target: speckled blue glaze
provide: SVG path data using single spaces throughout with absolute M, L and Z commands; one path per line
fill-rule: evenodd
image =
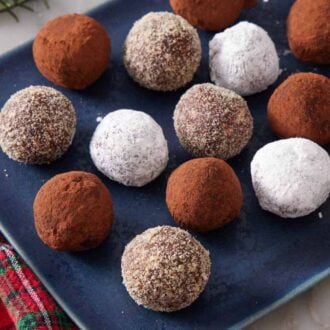
M 121 283 L 120 260 L 125 244 L 147 228 L 164 224 L 175 225 L 165 206 L 165 188 L 167 179 L 172 170 L 191 157 L 180 146 L 174 132 L 172 117 L 174 106 L 185 89 L 172 93 L 157 93 L 141 88 L 129 78 L 122 64 L 122 47 L 126 36 L 134 21 L 149 11 L 169 10 L 168 0 L 141 0 L 137 1 L 119 0 L 103 6 L 91 14 L 106 27 L 112 39 L 113 53 L 110 67 L 100 80 L 86 91 L 77 92 L 59 88 L 75 105 L 78 116 L 78 130 L 73 144 L 66 155 L 58 161 L 48 166 L 33 166 L 23 165 L 10 160 L 0 152 L 0 218 L 2 230 L 34 269 L 51 291 L 83 328 L 95 329 L 220 329 L 227 328 L 278 301 L 297 287 L 302 288 L 307 281 L 321 273 L 326 274 L 330 266 L 330 205 L 329 201 L 316 212 L 299 220 L 284 220 L 261 210 L 253 193 L 249 171 L 249 164 L 254 154 L 261 146 L 276 139 L 266 120 L 266 103 L 274 88 L 292 72 L 303 71 L 312 71 L 329 75 L 329 68 L 312 66 L 298 62 L 287 50 L 288 46 L 285 33 L 285 22 L 289 8 L 293 1 L 273 0 L 267 3 L 260 1 L 257 8 L 245 11 L 241 18 L 254 22 L 267 30 L 275 42 L 281 61 L 283 72 L 276 84 L 263 93 L 247 98 L 255 123 L 254 136 L 247 148 L 237 157 L 229 161 L 241 180 L 244 193 L 244 205 L 240 218 L 222 229 L 206 234 L 195 235 L 210 251 L 213 264 L 211 277 L 205 291 L 193 305 L 182 311 L 170 314 L 156 313 L 137 306 L 129 296 Z M 115 221 L 111 235 L 100 247 L 92 251 L 76 254 L 54 252 L 44 245 L 38 238 L 33 225 L 32 205 L 35 194 L 43 183 L 53 175 L 70 170 L 82 170 L 94 172 L 107 184 L 113 196 L 115 209 Z M 131 108 L 148 112 L 163 128 L 169 142 L 170 160 L 166 171 L 154 182 L 141 189 L 125 187 L 110 181 L 99 173 L 93 165 L 88 152 L 89 142 L 97 123 L 95 118 L 119 108 Z M 39 84 L 53 86 L 40 75 L 34 65 L 31 52 L 31 43 L 1 58 L 0 63 L 0 107 L 11 94 L 24 87 Z M 214 34 L 200 32 L 204 53 L 202 64 L 193 83 L 208 82 L 208 42 Z M 324 216 L 321 220 L 317 215 L 320 210 Z

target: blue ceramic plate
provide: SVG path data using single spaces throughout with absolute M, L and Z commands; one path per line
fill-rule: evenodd
M 325 203 L 318 211 L 301 220 L 283 220 L 260 209 L 252 189 L 249 171 L 249 164 L 254 154 L 260 147 L 276 138 L 269 128 L 266 118 L 266 103 L 276 85 L 265 92 L 247 99 L 255 121 L 254 137 L 242 154 L 230 161 L 242 183 L 245 199 L 240 218 L 224 228 L 208 234 L 195 235 L 210 250 L 213 264 L 211 277 L 205 291 L 193 305 L 182 311 L 170 314 L 156 313 L 137 306 L 129 296 L 121 282 L 120 261 L 124 246 L 136 235 L 150 227 L 167 224 L 174 225 L 165 205 L 165 188 L 167 179 L 172 170 L 191 157 L 180 146 L 174 132 L 172 118 L 174 107 L 184 89 L 174 93 L 157 93 L 141 88 L 129 78 L 122 64 L 122 47 L 126 36 L 134 21 L 149 11 L 170 10 L 167 0 L 146 0 L 132 1 L 118 0 L 99 8 L 90 14 L 106 27 L 113 41 L 113 55 L 109 69 L 97 83 L 87 90 L 81 92 L 59 89 L 73 101 L 78 115 L 78 129 L 73 145 L 63 158 L 49 166 L 30 166 L 17 163 L 0 154 L 0 207 L 1 229 L 68 313 L 81 327 L 95 329 L 222 329 L 230 327 L 239 327 L 326 275 L 330 266 L 330 202 Z M 111 235 L 99 248 L 85 253 L 73 254 L 55 252 L 44 245 L 37 236 L 33 224 L 32 205 L 35 194 L 44 182 L 55 174 L 72 170 L 82 170 L 94 172 L 107 184 L 113 196 L 115 208 L 115 222 Z M 96 171 L 89 156 L 89 141 L 97 124 L 96 118 L 118 108 L 130 108 L 146 111 L 162 125 L 169 143 L 170 153 L 170 162 L 164 174 L 154 182 L 141 189 L 124 187 L 109 180 Z M 282 74 L 277 84 L 284 80 L 290 73 L 300 71 L 312 71 L 330 75 L 326 67 L 314 67 L 300 63 L 289 53 L 285 32 L 285 21 L 292 1 L 273 0 L 268 3 L 260 2 L 257 8 L 245 12 L 242 18 L 258 24 L 266 29 L 274 40 L 281 59 Z M 0 58 L 0 101 L 1 107 L 11 94 L 24 87 L 37 84 L 52 85 L 36 71 L 31 52 L 31 43 Z M 211 33 L 200 32 L 204 53 L 202 64 L 193 83 L 208 82 L 208 41 L 213 37 Z M 319 219 L 318 212 L 322 212 L 323 218 Z

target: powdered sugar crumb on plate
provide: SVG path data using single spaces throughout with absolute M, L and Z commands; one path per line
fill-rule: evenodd
M 285 49 L 283 52 L 283 56 L 286 56 L 292 53 L 293 52 L 289 49 Z

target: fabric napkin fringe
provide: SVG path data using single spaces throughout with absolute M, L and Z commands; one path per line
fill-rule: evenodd
M 31 329 L 46 330 L 78 329 L 72 322 L 65 313 L 56 303 L 44 288 L 38 279 L 31 270 L 9 244 L 0 244 L 0 298 L 7 311 L 7 317 L 5 314 L 5 310 L 0 308 L 0 328 L 8 330 L 16 329 L 23 330 Z M 8 324 L 8 314 L 12 321 L 12 325 Z

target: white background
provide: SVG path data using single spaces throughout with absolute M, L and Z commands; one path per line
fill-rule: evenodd
M 330 279 L 327 279 L 312 289 L 303 294 L 284 306 L 271 313 L 251 326 L 249 329 L 272 330 L 286 329 L 309 330 L 330 330 Z M 49 0 L 50 6 L 50 10 L 46 9 L 42 1 L 32 1 L 30 5 L 34 8 L 34 13 L 21 9 L 14 10 L 21 22 L 17 23 L 10 15 L 4 14 L 0 14 L 0 54 L 13 48 L 20 44 L 33 38 L 42 25 L 49 19 L 58 15 L 66 13 L 79 12 L 84 12 L 106 1 L 102 0 Z

